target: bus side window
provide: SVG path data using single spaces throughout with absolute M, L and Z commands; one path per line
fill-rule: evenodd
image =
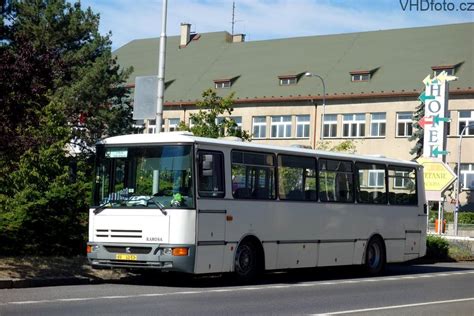
M 356 163 L 356 168 L 358 172 L 357 191 L 357 202 L 361 203 L 378 204 L 387 204 L 386 177 L 385 166 L 380 164 L 362 163 Z
M 389 166 L 388 175 L 389 203 L 393 205 L 418 205 L 416 178 L 416 169 L 414 168 L 394 166 Z
M 319 174 L 318 180 L 319 182 L 319 197 L 321 202 L 339 202 L 350 203 L 354 202 L 353 187 L 353 166 L 351 162 L 346 161 L 323 159 L 319 159 L 319 166 L 318 170 Z
M 224 175 L 224 155 L 220 152 L 202 152 L 202 151 L 198 153 L 199 161 L 199 165 L 198 169 L 199 173 L 198 186 L 198 192 L 201 197 L 221 198 L 225 196 Z

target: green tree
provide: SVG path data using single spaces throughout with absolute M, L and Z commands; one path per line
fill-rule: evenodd
M 214 138 L 230 136 L 238 137 L 244 140 L 250 140 L 250 136 L 246 131 L 239 129 L 236 122 L 231 118 L 221 116 L 224 115 L 231 115 L 233 111 L 232 106 L 234 102 L 234 93 L 232 93 L 226 97 L 221 97 L 212 89 L 207 89 L 202 94 L 203 100 L 196 103 L 196 105 L 199 109 L 198 113 L 190 115 L 193 126 L 189 127 L 185 122 L 181 121 L 178 129 L 190 131 L 197 136 Z
M 339 152 L 352 153 L 356 153 L 357 149 L 357 146 L 356 141 L 352 140 L 345 140 L 335 145 L 332 145 L 332 143 L 328 141 L 322 141 L 317 143 L 316 149 L 320 150 L 331 151 Z
M 412 155 L 416 155 L 415 156 L 414 160 L 422 156 L 423 152 L 424 131 L 422 127 L 417 123 L 424 117 L 425 113 L 425 105 L 422 101 L 416 108 L 416 110 L 412 118 L 413 124 L 413 132 L 409 139 L 407 140 L 411 141 L 415 141 L 415 146 L 408 152 Z
M 99 33 L 99 15 L 93 13 L 91 9 L 82 9 L 80 2 L 73 3 L 63 0 L 10 0 L 7 5 L 2 5 L 2 20 L 0 44 L 0 155 L 0 253 L 79 253 L 86 230 L 84 218 L 87 214 L 87 194 L 90 190 L 91 161 L 93 161 L 93 144 L 101 137 L 133 132 L 129 93 L 124 84 L 131 69 L 120 69 L 111 52 L 110 33 L 104 36 Z

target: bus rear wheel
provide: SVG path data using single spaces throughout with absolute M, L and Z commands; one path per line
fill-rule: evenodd
M 235 274 L 239 281 L 247 282 L 254 280 L 258 276 L 259 270 L 259 266 L 257 248 L 252 242 L 248 241 L 244 241 L 238 246 L 235 257 Z
M 381 238 L 375 237 L 369 240 L 366 251 L 365 266 L 366 271 L 370 275 L 378 275 L 384 270 L 386 262 L 386 256 L 384 244 Z

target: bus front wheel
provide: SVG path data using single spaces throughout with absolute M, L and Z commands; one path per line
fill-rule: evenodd
M 369 242 L 367 246 L 366 252 L 365 265 L 366 271 L 371 275 L 377 275 L 381 273 L 385 267 L 386 261 L 386 256 L 384 244 L 382 239 L 378 237 L 373 237 Z
M 240 281 L 248 282 L 253 280 L 257 277 L 259 270 L 258 254 L 255 246 L 252 242 L 248 241 L 244 241 L 238 246 L 235 257 L 235 273 L 237 277 Z

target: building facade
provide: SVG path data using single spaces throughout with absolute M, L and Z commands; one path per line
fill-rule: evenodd
M 377 155 L 409 160 L 415 157 L 408 152 L 415 144 L 408 140 L 414 130 L 412 116 L 420 102 L 418 97 L 424 88 L 422 81 L 428 75 L 433 76 L 444 70 L 459 79 L 449 83 L 449 101 L 448 110 L 451 121 L 447 127 L 447 162 L 455 169 L 460 133 L 466 125 L 472 124 L 463 137 L 461 162 L 462 208 L 474 210 L 472 191 L 474 187 L 474 91 L 473 44 L 474 23 L 406 29 L 246 42 L 243 35 L 233 36 L 225 32 L 194 34 L 190 32 L 190 25 L 183 23 L 181 36 L 168 37 L 166 57 L 164 120 L 163 131 L 174 131 L 181 120 L 190 125 L 190 115 L 198 111 L 195 105 L 204 90 L 213 87 L 222 97 L 235 92 L 233 117 L 240 127 L 252 134 L 252 142 L 282 145 L 302 145 L 315 148 L 323 141 L 331 146 L 346 140 L 354 141 L 357 153 Z M 115 51 L 120 65 L 124 67 L 133 66 L 134 70 L 128 84 L 133 87 L 136 76 L 157 75 L 159 38 L 134 40 Z M 155 132 L 154 120 L 146 122 L 145 132 Z

